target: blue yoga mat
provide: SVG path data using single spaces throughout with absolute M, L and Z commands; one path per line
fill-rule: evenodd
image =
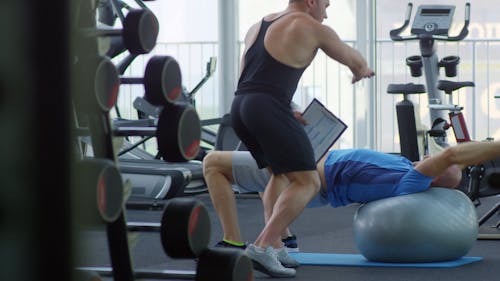
M 344 254 L 322 253 L 290 253 L 290 255 L 298 261 L 302 265 L 347 266 L 372 267 L 409 267 L 432 268 L 439 268 L 456 267 L 482 260 L 482 257 L 463 257 L 457 260 L 452 261 L 428 263 L 393 263 L 373 262 L 368 260 L 359 254 Z

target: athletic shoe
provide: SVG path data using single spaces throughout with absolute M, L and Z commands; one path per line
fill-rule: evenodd
M 254 268 L 255 269 L 264 273 L 272 277 L 295 277 L 296 273 L 295 269 L 291 268 L 287 268 L 282 265 L 278 260 L 277 253 L 272 247 L 268 247 L 264 249 L 260 249 L 251 243 L 246 249 L 246 253 L 252 260 Z
M 289 253 L 294 252 L 299 252 L 299 248 L 298 246 L 297 239 L 296 235 L 293 235 L 286 238 L 282 239 L 282 241 L 287 249 L 287 250 Z
M 230 248 L 244 250 L 248 247 L 247 246 L 246 244 L 239 246 L 231 244 L 222 240 L 215 245 L 214 246 L 214 247 L 219 248 Z
M 283 266 L 289 268 L 295 268 L 299 266 L 301 264 L 289 255 L 287 249 L 284 247 L 283 247 L 279 249 L 275 249 L 277 256 L 278 259 Z

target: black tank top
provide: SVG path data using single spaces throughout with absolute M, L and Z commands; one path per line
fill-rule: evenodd
M 236 95 L 251 93 L 263 93 L 271 95 L 279 99 L 286 99 L 287 102 L 290 102 L 296 90 L 298 82 L 307 67 L 300 68 L 296 68 L 283 64 L 272 57 L 265 48 L 264 43 L 264 38 L 268 28 L 275 21 L 285 15 L 283 15 L 271 21 L 262 20 L 261 26 L 255 42 L 248 50 L 245 56 L 245 65 L 239 80 Z

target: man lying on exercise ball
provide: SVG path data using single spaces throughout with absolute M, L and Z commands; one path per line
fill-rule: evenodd
M 333 208 L 354 203 L 365 203 L 380 199 L 424 191 L 431 187 L 442 187 L 453 188 L 457 187 L 461 180 L 462 170 L 467 166 L 477 164 L 500 157 L 500 141 L 495 142 L 469 142 L 446 148 L 438 154 L 427 157 L 421 161 L 413 163 L 402 156 L 384 153 L 366 149 L 347 149 L 331 150 L 318 162 L 317 167 L 320 176 L 321 186 L 320 192 L 310 201 L 308 207 L 318 207 L 330 204 Z M 243 151 L 213 151 L 206 156 L 203 163 L 203 172 L 213 204 L 217 212 L 224 234 L 224 239 L 243 244 L 239 229 L 234 192 L 232 188 L 232 184 L 239 186 L 241 193 L 258 192 L 264 192 L 266 184 L 270 174 L 264 169 L 259 170 L 250 153 Z M 299 266 L 296 261 L 279 248 L 278 260 L 285 266 Z

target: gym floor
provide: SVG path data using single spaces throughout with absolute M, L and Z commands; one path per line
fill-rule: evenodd
M 495 281 L 500 280 L 500 240 L 478 240 L 467 256 L 479 256 L 484 260 L 454 268 L 408 268 L 362 267 L 313 266 L 302 266 L 297 268 L 297 277 L 283 280 L 312 281 L 333 280 L 337 281 L 348 280 L 377 280 L 420 281 L 424 280 L 455 281 L 467 280 L 486 281 Z M 313 209 L 307 209 L 294 223 L 291 228 L 298 238 L 299 245 L 301 252 L 334 253 L 342 253 L 355 254 L 359 253 L 355 246 L 352 233 L 352 219 L 358 205 L 352 205 L 335 209 L 328 207 Z M 130 234 L 132 259 L 135 269 L 190 270 L 195 270 L 196 265 L 193 260 L 172 260 L 164 254 L 160 242 L 159 234 L 142 232 Z M 240 222 L 243 238 L 248 242 L 252 243 L 263 225 L 262 207 L 260 200 L 256 195 L 242 195 L 237 197 Z M 107 250 L 106 237 L 104 231 L 93 231 L 85 234 L 84 246 L 80 251 L 82 266 L 109 266 L 109 256 Z M 212 224 L 211 245 L 221 239 L 221 229 L 208 194 L 196 195 L 208 208 Z M 161 218 L 161 211 L 147 211 L 127 210 L 127 221 L 134 222 L 159 222 Z M 482 204 L 477 209 L 479 217 L 500 201 L 500 196 L 481 199 Z M 500 219 L 496 214 L 480 228 L 480 233 L 493 233 L 500 234 L 499 230 L 490 227 Z M 256 271 L 254 275 L 254 280 L 272 280 L 268 276 Z M 172 280 L 184 280 L 182 279 L 168 279 Z

